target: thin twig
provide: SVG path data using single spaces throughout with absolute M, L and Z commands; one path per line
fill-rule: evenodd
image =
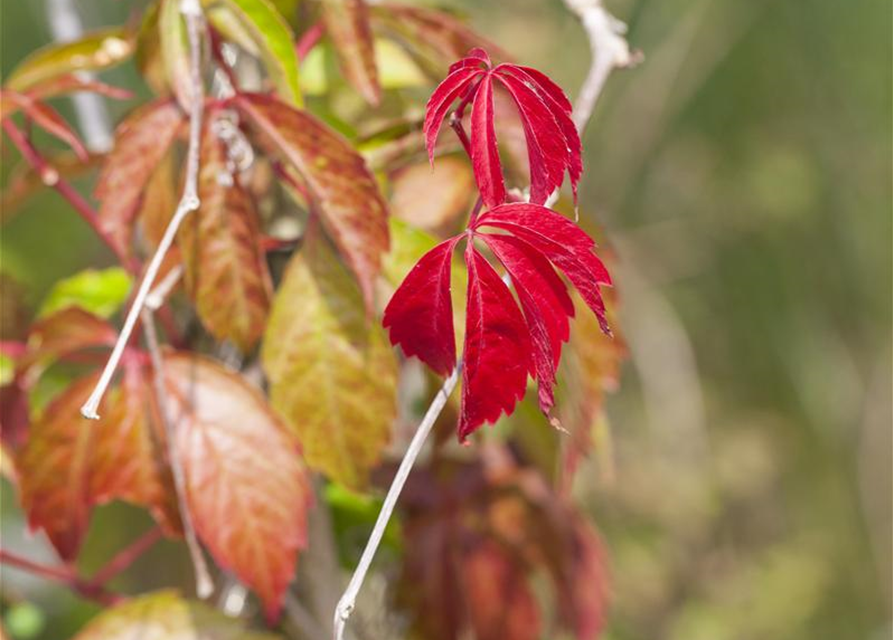
M 107 591 L 100 585 L 96 585 L 83 579 L 68 567 L 56 567 L 41 564 L 15 554 L 6 550 L 0 549 L 0 563 L 8 565 L 28 572 L 34 575 L 63 584 L 82 596 L 105 605 L 112 605 L 121 601 L 122 597 Z
M 132 565 L 134 561 L 145 553 L 157 543 L 162 538 L 163 533 L 160 527 L 155 526 L 142 535 L 114 556 L 111 560 L 95 573 L 89 584 L 99 587 L 105 584 Z
M 604 7 L 601 0 L 564 0 L 566 7 L 579 17 L 587 34 L 592 54 L 592 63 L 574 106 L 573 120 L 581 134 L 590 120 L 607 78 L 614 69 L 632 67 L 641 60 L 641 54 L 631 50 L 624 36 L 627 30 L 626 25 L 608 12 Z
M 198 181 L 200 154 L 200 142 L 204 105 L 201 68 L 201 32 L 203 25 L 202 10 L 198 0 L 180 0 L 180 10 L 186 21 L 190 52 L 191 77 L 193 94 L 190 106 L 190 118 L 189 141 L 186 163 L 186 175 L 184 189 L 180 202 L 148 267 L 127 316 L 117 341 L 95 389 L 81 409 L 82 415 L 89 419 L 99 419 L 97 408 L 109 385 L 136 324 L 165 257 L 173 243 L 179 227 L 188 214 L 199 208 Z
M 195 532 L 187 499 L 184 473 L 177 450 L 177 436 L 168 405 L 165 390 L 163 364 L 152 312 L 144 308 L 143 313 L 142 324 L 153 371 L 153 385 L 164 430 L 168 456 L 173 478 L 185 539 L 194 569 L 196 581 L 196 593 L 202 600 L 208 597 L 214 592 L 214 585 Z
M 385 498 L 372 532 L 355 571 L 335 610 L 334 621 L 334 639 L 342 640 L 346 623 L 355 606 L 357 596 L 372 562 L 403 487 L 428 435 L 456 385 L 461 367 L 461 362 L 446 379 L 435 397 L 409 445 Z
M 70 204 L 81 217 L 94 231 L 105 244 L 113 251 L 121 264 L 133 272 L 137 269 L 135 262 L 124 255 L 119 246 L 112 238 L 110 234 L 100 225 L 98 216 L 94 209 L 72 185 L 62 178 L 58 170 L 51 165 L 36 149 L 23 131 L 18 128 L 10 118 L 5 118 L 2 123 L 3 128 L 26 162 L 32 166 L 39 176 L 43 184 L 52 188 Z

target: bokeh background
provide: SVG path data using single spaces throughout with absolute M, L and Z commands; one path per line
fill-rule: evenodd
M 608 8 L 629 24 L 629 41 L 646 54 L 643 65 L 612 76 L 583 141 L 587 159 L 580 209 L 601 227 L 616 256 L 622 324 L 630 351 L 619 390 L 608 400 L 611 442 L 583 467 L 574 490 L 605 535 L 612 559 L 615 601 L 606 640 L 845 639 L 879 640 L 891 637 L 891 274 L 891 183 L 892 3 L 878 0 L 607 0 Z M 0 241 L 4 295 L 20 290 L 27 305 L 37 305 L 55 279 L 110 260 L 84 224 L 53 194 L 40 194 L 3 226 Z M 523 61 L 541 67 L 574 95 L 589 65 L 589 51 L 582 28 L 559 0 L 466 1 L 453 3 L 480 30 Z M 4 621 L 16 638 L 62 638 L 96 611 L 59 589 L 4 569 L 4 576 L 35 597 L 36 605 L 4 605 Z M 2 0 L 2 72 L 7 73 L 28 52 L 52 39 L 44 1 Z M 133 509 L 101 509 L 83 561 L 89 569 L 129 538 L 128 527 L 147 518 Z M 175 580 L 177 545 L 163 543 L 138 565 L 146 584 Z M 130 11 L 129 2 L 73 1 L 87 27 L 122 23 Z M 10 487 L 2 481 L 2 544 L 21 544 L 24 526 Z M 133 86 L 133 70 L 126 67 L 108 73 L 110 81 Z M 3 335 L 16 331 L 17 318 L 5 304 Z

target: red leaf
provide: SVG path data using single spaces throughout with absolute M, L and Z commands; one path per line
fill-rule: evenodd
M 529 335 L 522 316 L 510 292 L 494 269 L 469 242 L 465 254 L 469 277 L 467 297 L 467 321 L 464 351 L 462 403 L 458 428 L 460 442 L 485 422 L 495 422 L 503 411 L 510 415 L 518 401 L 523 398 L 526 388 L 526 377 L 531 368 L 531 351 Z
M 32 98 L 41 100 L 74 92 L 93 92 L 113 99 L 124 100 L 132 98 L 133 93 L 123 88 L 113 86 L 97 80 L 83 77 L 73 74 L 67 74 L 44 81 L 25 91 Z
M 505 191 L 504 182 L 497 144 L 494 121 L 494 108 L 492 78 L 489 73 L 480 80 L 472 106 L 471 121 L 471 138 L 472 162 L 477 182 L 484 204 L 491 208 L 498 206 L 505 201 Z
M 483 64 L 485 68 L 489 69 L 492 65 L 490 56 L 483 48 L 475 47 L 469 51 L 465 57 L 452 64 L 449 69 L 450 73 L 459 69 L 469 67 L 478 68 Z
M 574 223 L 557 213 L 543 206 L 523 203 L 502 205 L 486 212 L 477 219 L 474 227 L 491 226 L 509 231 L 539 251 L 564 272 L 579 291 L 587 304 L 596 313 L 604 332 L 610 333 L 605 316 L 605 307 L 599 288 L 599 284 L 610 285 L 611 279 L 603 263 L 593 252 L 596 243 Z
M 151 103 L 131 114 L 115 131 L 115 146 L 107 158 L 98 177 L 94 195 L 100 201 L 99 222 L 125 255 L 130 255 L 134 218 L 138 211 L 142 195 L 156 167 L 162 159 L 176 136 L 183 118 L 182 113 L 174 101 L 168 99 Z
M 538 94 L 528 86 L 513 76 L 505 74 L 494 74 L 508 90 L 518 108 L 526 136 L 531 175 L 530 201 L 539 204 L 544 203 L 551 193 L 561 185 L 565 169 L 569 163 L 569 147 L 564 135 L 554 116 Z
M 164 373 L 171 416 L 177 417 L 178 449 L 184 472 L 188 501 L 197 533 L 220 565 L 231 570 L 261 597 L 268 620 L 274 620 L 280 611 L 287 586 L 294 576 L 297 553 L 306 544 L 306 513 L 311 500 L 309 482 L 296 445 L 258 390 L 251 387 L 239 376 L 224 369 L 213 361 L 190 354 L 178 354 L 165 357 Z
M 478 67 L 465 67 L 451 73 L 446 78 L 435 90 L 428 101 L 426 108 L 426 116 L 423 129 L 425 137 L 429 160 L 433 165 L 434 153 L 437 139 L 443 120 L 453 103 L 467 91 L 473 80 L 484 72 Z
M 522 241 L 507 235 L 480 234 L 484 240 L 509 273 L 520 300 L 531 335 L 533 355 L 539 389 L 539 403 L 543 412 L 548 415 L 554 404 L 552 388 L 555 382 L 555 374 L 561 354 L 561 344 L 569 339 L 569 327 L 568 318 L 574 315 L 573 304 L 564 285 L 544 256 Z
M 448 375 L 456 365 L 455 344 L 450 282 L 452 252 L 460 238 L 454 238 L 442 243 L 424 255 L 406 277 L 391 299 L 384 313 L 383 326 L 390 329 L 391 344 L 400 344 L 406 356 L 416 356 L 441 375 Z

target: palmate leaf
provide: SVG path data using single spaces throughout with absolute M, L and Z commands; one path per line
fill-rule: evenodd
M 10 91 L 4 91 L 1 96 L 5 118 L 12 111 L 20 109 L 26 116 L 31 121 L 51 135 L 68 145 L 82 161 L 88 161 L 89 153 L 77 135 L 54 109 L 43 103 L 32 98 L 28 95 Z M 13 107 L 5 107 L 9 103 Z
M 220 112 L 208 113 L 202 137 L 199 182 L 200 210 L 179 229 L 178 241 L 185 268 L 187 290 L 196 302 L 199 318 L 217 340 L 230 339 L 243 352 L 249 351 L 256 343 L 263 331 L 272 296 L 272 284 L 265 257 L 260 245 L 260 221 L 252 198 L 228 167 L 226 146 L 215 133 L 215 122 Z
M 78 40 L 48 46 L 33 53 L 20 63 L 7 78 L 5 88 L 20 92 L 31 89 L 37 85 L 77 71 L 92 71 L 110 68 L 126 60 L 134 52 L 134 41 L 131 34 L 124 29 L 115 28 L 95 31 Z
M 294 109 L 280 101 L 257 94 L 242 94 L 235 99 L 236 106 L 249 118 L 257 133 L 258 144 L 269 154 L 280 157 L 293 166 L 304 181 L 318 211 L 325 230 L 335 243 L 359 283 L 367 310 L 372 311 L 375 280 L 381 269 L 381 256 L 389 247 L 386 206 L 375 180 L 362 158 L 344 138 L 306 112 Z
M 367 318 L 359 290 L 324 238 L 312 229 L 302 250 L 291 259 L 276 297 L 264 341 L 261 358 L 270 383 L 271 402 L 286 418 L 301 442 L 308 465 L 352 489 L 366 485 L 369 471 L 378 461 L 382 450 L 389 440 L 396 413 L 397 362 L 381 328 Z
M 102 422 L 92 423 L 81 417 L 78 408 L 97 381 L 99 373 L 80 378 L 54 399 L 30 428 L 27 439 L 17 457 L 22 504 L 27 512 L 30 527 L 43 529 L 61 556 L 68 561 L 76 556 L 87 529 L 92 508 L 116 498 L 149 508 L 169 534 L 179 532 L 179 522 L 169 475 L 161 463 L 146 411 L 149 389 L 138 370 L 128 367 L 121 388 L 114 389 L 104 401 Z
M 471 157 L 478 186 L 484 202 L 488 207 L 496 207 L 505 201 L 502 165 L 498 150 L 494 120 L 494 82 L 498 82 L 508 92 L 519 112 L 527 143 L 530 172 L 530 202 L 541 205 L 562 184 L 565 171 L 569 176 L 575 199 L 577 187 L 582 171 L 582 154 L 581 143 L 571 116 L 570 103 L 559 87 L 538 71 L 505 62 L 494 67 L 485 51 L 474 49 L 450 67 L 450 72 L 435 90 L 428 104 L 424 130 L 429 153 L 433 159 L 434 147 L 443 120 L 456 100 L 471 101 Z
M 108 156 L 97 179 L 94 194 L 101 204 L 98 213 L 100 225 L 113 240 L 125 256 L 131 254 L 134 223 L 144 191 L 157 166 L 165 155 L 173 142 L 183 122 L 183 114 L 175 102 L 168 98 L 149 103 L 130 114 L 116 129 L 114 148 Z
M 525 392 L 528 372 L 538 380 L 540 408 L 548 417 L 554 404 L 553 388 L 562 345 L 569 337 L 568 319 L 575 312 L 565 286 L 553 269 L 553 264 L 571 280 L 596 315 L 603 330 L 607 331 L 604 303 L 598 286 L 611 284 L 606 268 L 594 253 L 595 242 L 570 220 L 538 204 L 505 204 L 482 213 L 465 233 L 446 241 L 423 256 L 391 298 L 384 315 L 383 325 L 389 329 L 392 344 L 399 344 L 407 355 L 415 355 L 443 376 L 455 365 L 450 286 L 451 253 L 459 240 L 466 236 L 465 262 L 468 268 L 468 279 L 462 401 L 458 430 L 461 441 L 485 422 L 495 422 L 503 412 L 510 415 Z M 523 314 L 500 276 L 474 246 L 475 237 L 485 242 L 506 270 L 516 288 Z M 508 232 L 512 235 L 496 235 L 482 231 L 488 226 Z
M 145 594 L 104 611 L 90 622 L 72 640 L 167 640 L 276 640 L 280 636 L 252 631 L 245 628 L 243 621 L 225 615 L 204 604 L 185 600 L 176 591 L 166 590 Z
M 342 72 L 349 83 L 372 105 L 378 105 L 381 95 L 381 89 L 378 78 L 373 37 L 369 19 L 369 10 L 364 0 L 323 0 L 321 4 L 322 16 L 327 32 L 335 47 Z
M 185 478 L 187 499 L 196 531 L 219 565 L 230 570 L 260 596 L 268 620 L 276 619 L 281 608 L 286 588 L 294 576 L 297 552 L 306 545 L 306 513 L 312 498 L 310 485 L 300 457 L 297 443 L 270 408 L 260 391 L 248 385 L 242 377 L 203 357 L 184 353 L 167 355 L 164 359 L 165 388 L 170 412 L 177 434 L 177 448 Z

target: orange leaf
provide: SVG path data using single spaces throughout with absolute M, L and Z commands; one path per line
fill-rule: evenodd
M 226 147 L 214 132 L 216 113 L 210 115 L 203 134 L 201 153 L 202 162 L 199 180 L 200 210 L 182 226 L 178 239 L 184 262 L 187 289 L 195 300 L 200 320 L 218 340 L 229 339 L 243 352 L 249 351 L 263 333 L 272 295 L 272 285 L 265 257 L 260 245 L 259 218 L 252 198 L 239 182 L 239 178 L 228 169 Z
M 187 499 L 197 533 L 220 565 L 232 571 L 261 597 L 268 619 L 274 619 L 281 608 L 285 591 L 295 572 L 297 551 L 306 544 L 306 513 L 311 501 L 310 485 L 295 442 L 287 433 L 260 393 L 240 377 L 208 359 L 185 354 L 176 354 L 165 357 L 165 382 L 171 415 L 177 417 L 178 449 L 184 471 Z

